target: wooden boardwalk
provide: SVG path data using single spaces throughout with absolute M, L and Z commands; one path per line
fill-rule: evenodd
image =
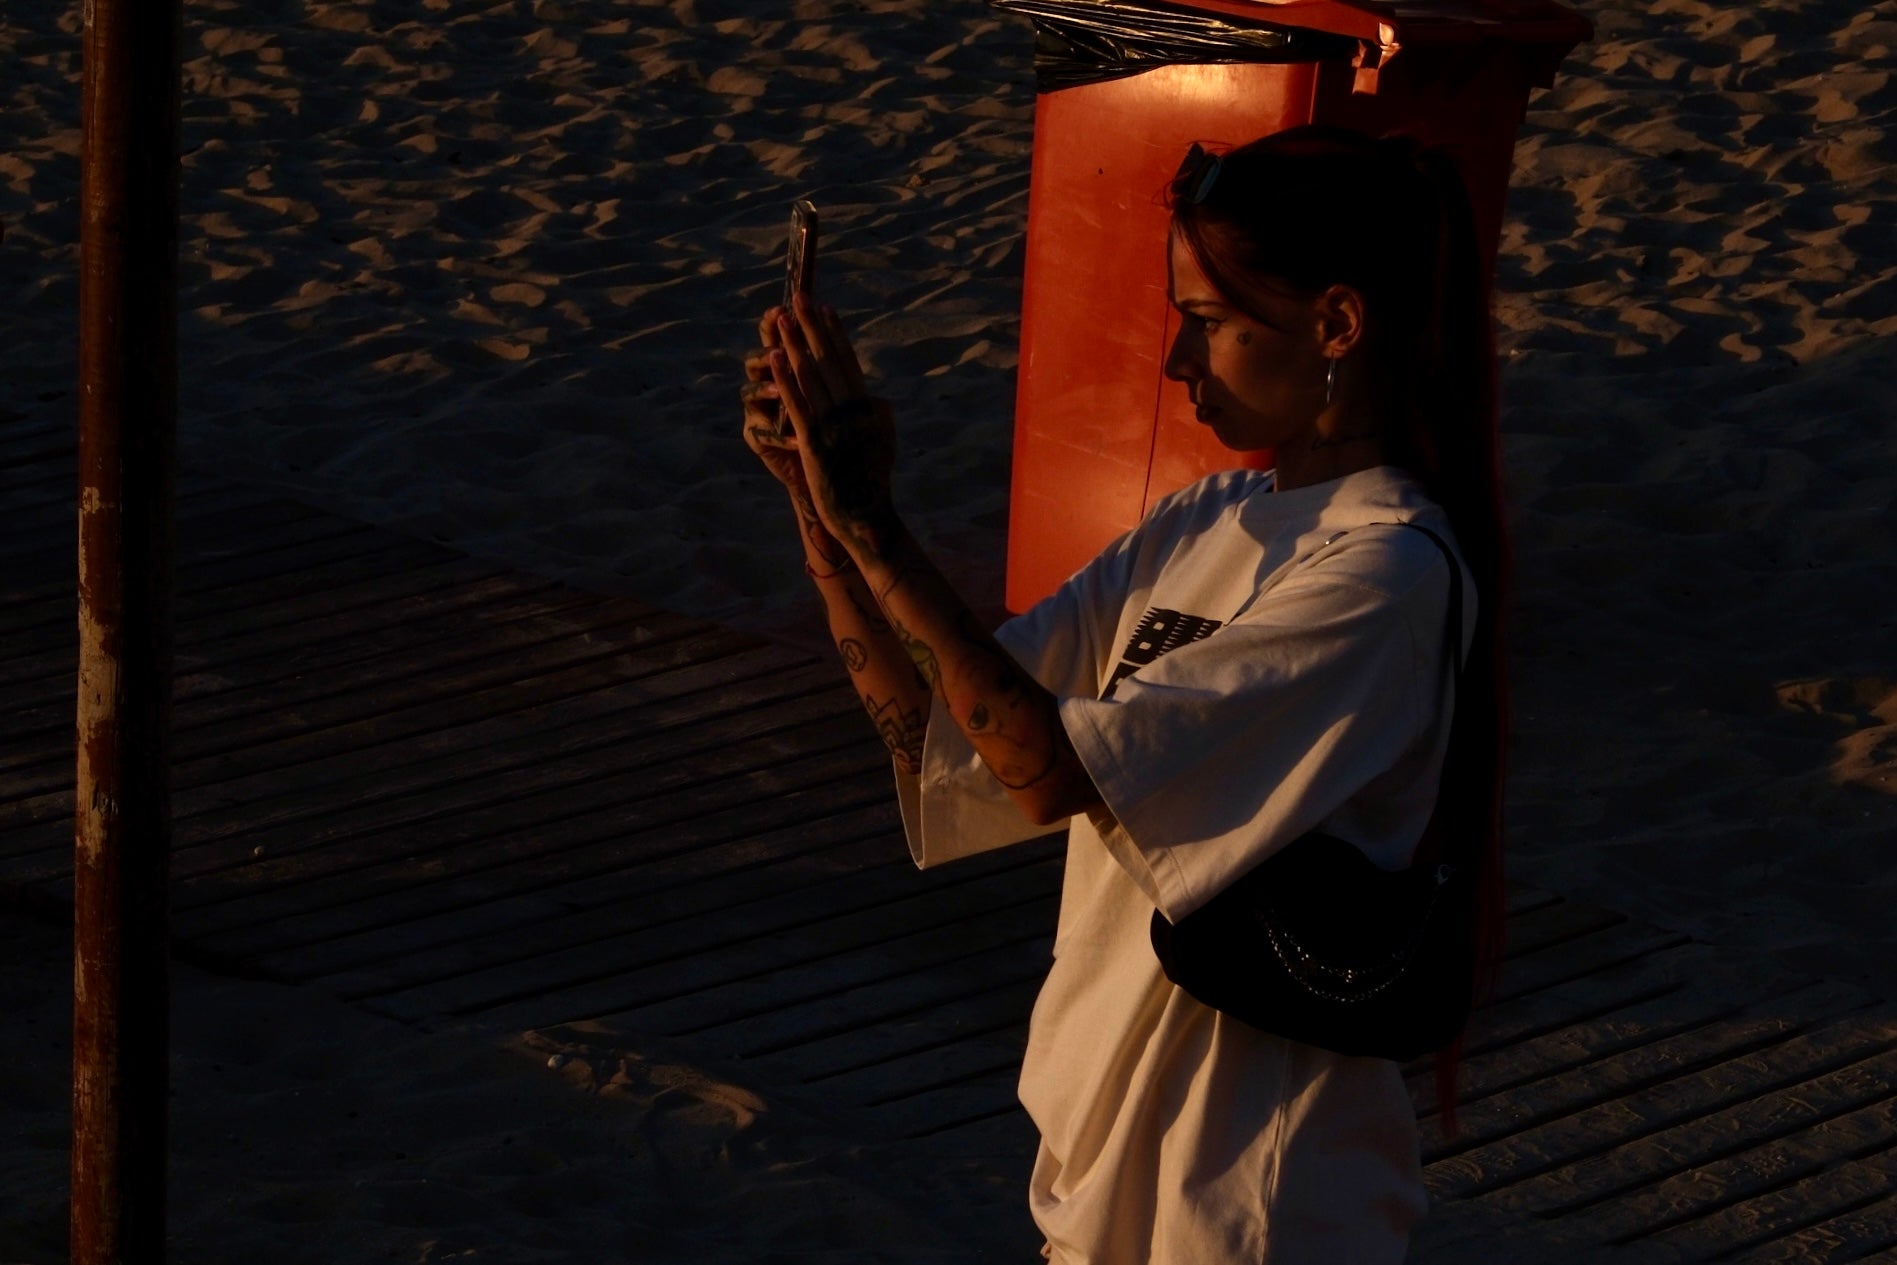
M 1059 849 L 1049 840 L 920 875 L 906 862 L 882 754 L 837 668 L 799 652 L 624 600 L 580 593 L 243 489 L 191 477 L 182 490 L 177 651 L 174 918 L 180 953 L 204 963 L 309 985 L 416 1024 L 471 1022 L 528 1031 L 549 1051 L 632 1049 L 651 1039 L 862 1137 L 947 1146 L 1003 1169 L 1011 1202 L 1033 1140 L 1012 1095 L 1028 1008 L 1052 942 Z M 1435 1132 L 1427 1068 L 1412 1068 L 1437 1210 L 1416 1244 L 1415 1261 L 1850 1261 L 1897 1256 L 1897 1009 L 1852 987 L 1808 978 L 1739 976 L 1710 947 L 1542 892 L 1511 893 L 1511 951 L 1499 996 L 1471 1032 L 1462 1134 L 1450 1142 Z M 0 690 L 0 885 L 58 897 L 68 891 L 74 597 L 70 581 L 72 444 L 60 431 L 0 430 Z

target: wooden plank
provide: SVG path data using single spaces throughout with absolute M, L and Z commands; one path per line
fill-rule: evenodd
M 308 618 L 270 628 L 249 629 L 234 635 L 198 637 L 178 651 L 182 679 L 194 679 L 200 673 L 221 672 L 249 682 L 254 663 L 291 664 L 302 670 L 316 670 L 326 663 L 321 657 L 327 649 L 339 656 L 377 649 L 393 636 L 431 636 L 436 629 L 464 615 L 472 621 L 506 616 L 515 609 L 551 613 L 572 604 L 600 603 L 596 596 L 578 593 L 533 576 L 492 573 L 389 597 L 374 603 L 324 611 Z M 629 619 L 635 604 L 614 603 Z
M 1541 905 L 1508 918 L 1506 925 L 1504 962 L 1525 958 L 1581 939 L 1586 936 L 1626 922 L 1625 915 L 1577 902 L 1557 901 Z
M 1022 1236 L 1034 1233 L 1022 1193 L 1027 1189 L 1040 1135 L 1020 1104 L 1011 1098 L 996 1111 L 964 1117 L 925 1134 L 914 1134 L 906 1144 L 909 1150 L 922 1152 L 934 1172 L 966 1171 L 971 1181 L 990 1192 L 995 1202 L 988 1215 L 1019 1217 Z
M 1827 1012 L 1826 984 L 1814 984 L 1801 994 L 1802 1008 L 1783 1003 L 1785 1020 L 1757 1016 L 1691 1042 L 1665 1043 L 1517 1092 L 1506 1101 L 1511 1119 L 1499 1120 L 1481 1103 L 1469 1109 L 1470 1124 L 1496 1140 L 1431 1165 L 1433 1186 L 1444 1196 L 1502 1198 L 1507 1207 L 1558 1216 L 1669 1174 L 1683 1155 L 1715 1151 L 1690 1131 L 1725 1125 L 1722 1141 L 1731 1139 L 1733 1127 L 1808 1091 L 1815 1082 L 1837 1074 L 1860 1087 L 1867 1075 L 1896 1062 L 1897 1019 L 1870 1012 L 1801 1032 L 1798 1021 Z M 1703 1053 L 1723 1044 L 1734 1051 L 1727 1058 Z
M 972 1037 L 1024 1032 L 1034 1001 L 1047 974 L 1048 960 L 1035 954 L 1009 954 L 990 976 L 958 993 L 946 991 L 913 1014 L 881 1014 L 872 1022 L 856 1022 L 824 1035 L 776 1036 L 766 1042 L 757 1034 L 733 1033 L 730 1039 L 740 1043 L 734 1054 L 765 1077 L 776 1082 L 823 1086 L 830 1080 Z
M 178 598 L 178 636 L 186 639 L 208 634 L 230 636 L 252 627 L 272 627 L 309 614 L 342 609 L 341 603 L 364 604 L 395 593 L 417 592 L 460 578 L 491 575 L 494 569 L 461 557 L 445 556 L 431 546 L 386 545 L 294 570 L 224 582 L 230 568 L 260 569 L 267 565 L 254 557 L 218 562 L 208 574 L 185 574 Z M 22 649 L 54 649 L 66 634 L 62 617 L 48 618 L 33 628 L 5 635 Z M 202 588 L 190 587 L 195 579 L 203 582 Z
M 1687 943 L 1687 936 L 1641 925 L 1621 923 L 1521 958 L 1505 961 L 1493 1000 L 1497 1003 L 1507 1002 Z
M 76 429 L 53 426 L 29 430 L 0 429 L 0 470 L 4 470 L 4 478 L 0 478 L 0 497 L 18 488 L 30 488 L 51 478 L 60 477 L 68 499 L 72 499 L 77 483 L 78 449 Z
M 72 843 L 72 823 L 70 818 L 51 817 L 6 830 L 0 830 L 0 879 L 9 885 L 39 889 L 45 887 L 50 898 L 68 900 L 71 874 L 70 858 L 61 857 L 49 866 L 44 859 L 70 850 Z
M 597 611 L 624 624 L 632 613 L 598 597 L 526 577 L 496 576 L 480 582 L 411 595 L 383 605 L 337 613 L 302 626 L 272 630 L 246 639 L 233 653 L 208 653 L 200 646 L 185 647 L 178 655 L 178 697 L 181 704 L 230 692 L 285 686 L 294 679 L 341 673 L 362 664 L 427 652 L 431 664 L 456 639 L 479 640 L 487 629 L 554 619 L 597 626 Z
M 761 1020 L 773 1011 L 876 983 L 886 983 L 913 996 L 932 997 L 963 984 L 964 963 L 990 949 L 1044 943 L 1053 921 L 1053 901 L 1043 893 L 998 897 L 980 912 L 944 914 L 937 908 L 901 909 L 911 918 L 898 927 L 887 920 L 864 919 L 845 927 L 813 930 L 787 939 L 748 943 L 714 957 L 665 962 L 577 988 L 552 991 L 482 1012 L 484 1019 L 532 1028 L 594 1018 L 621 1030 L 645 1029 L 680 1037 L 745 1018 Z M 875 952 L 858 951 L 874 943 Z
M 445 676 L 467 666 L 501 661 L 528 666 L 565 663 L 576 656 L 561 653 L 556 647 L 573 644 L 583 651 L 624 649 L 631 633 L 623 617 L 608 604 L 591 602 L 547 613 L 524 612 L 514 619 L 477 620 L 471 615 L 461 615 L 462 635 L 390 647 L 381 652 L 330 665 L 319 673 L 295 674 L 254 684 L 225 677 L 224 688 L 181 701 L 177 725 L 181 734 L 217 728 L 264 714 L 275 716 L 293 708 L 299 712 L 339 697 L 362 695 L 397 701 L 405 697 L 427 697 L 432 691 L 420 690 L 405 696 L 406 684 L 419 678 Z M 676 624 L 674 631 L 691 636 L 690 625 Z M 220 734 L 218 744 L 230 741 Z
M 183 572 L 180 582 L 189 588 L 206 561 L 227 555 L 250 554 L 280 546 L 280 539 L 298 530 L 305 534 L 363 533 L 366 529 L 256 490 L 220 485 L 201 486 L 180 501 L 177 512 L 179 557 Z M 56 608 L 68 606 L 74 586 L 72 537 L 74 517 L 71 495 L 76 480 L 64 480 L 64 504 L 48 504 L 39 510 L 9 514 L 9 531 L 0 542 L 0 573 L 7 577 L 4 606 L 0 606 L 0 628 L 13 635 L 45 622 L 33 609 L 38 602 L 51 601 Z
M 946 968 L 892 974 L 787 1007 L 776 1007 L 748 1021 L 801 1032 L 811 1043 L 853 1032 L 872 1033 L 900 1025 L 908 1018 L 969 1011 L 967 985 L 1007 975 L 1038 978 L 1045 974 L 1052 947 L 1051 929 L 1041 935 L 954 958 Z M 971 1109 L 968 1096 L 955 1089 L 921 1089 L 914 1083 L 896 1088 L 874 1115 L 902 1132 L 920 1134 L 939 1131 L 1001 1112 L 1018 1111 L 1013 1096 L 1020 1056 L 1019 1049 L 1028 1006 L 1024 1000 L 1000 1028 L 1016 1032 L 991 1063 L 960 1069 L 960 1075 L 974 1074 L 985 1086 Z M 689 1049 L 740 1079 L 790 1087 L 781 1056 L 775 1053 L 756 1058 L 744 1055 L 746 1021 L 736 1019 L 693 1036 Z M 651 1026 L 628 1027 L 620 1019 L 589 1020 L 580 1025 L 586 1041 L 626 1044 L 636 1049 Z M 833 1112 L 840 1105 L 831 1085 L 797 1085 L 796 1094 Z M 964 997 L 942 987 L 945 974 L 964 989 Z M 558 1037 L 563 1029 L 555 1025 L 536 1035 Z M 845 1062 L 851 1057 L 848 1045 L 837 1046 Z M 738 1038 L 735 1047 L 721 1040 L 722 1035 Z M 841 1060 L 836 1071 L 850 1071 Z
M 954 1156 L 972 1147 L 977 1158 L 963 1161 L 964 1165 L 981 1164 L 981 1171 L 967 1179 L 985 1190 L 993 1201 L 983 1215 L 1020 1220 L 1019 1230 L 1009 1236 L 1010 1241 L 1031 1243 L 1036 1230 L 1020 1192 L 1027 1190 L 1039 1135 L 1032 1122 L 1016 1099 L 1007 1099 L 991 1110 L 973 1113 L 964 1111 L 936 1126 L 902 1132 L 902 1143 L 907 1147 L 948 1147 Z
M 70 513 L 76 504 L 75 488 L 77 467 L 76 462 L 64 469 L 52 463 L 38 464 L 23 469 L 17 477 L 8 481 L 0 498 L 0 504 L 16 521 L 34 513 L 56 508 Z
M 754 644 L 750 639 L 675 617 L 652 617 L 628 628 L 607 617 L 598 628 L 568 625 L 565 631 L 542 624 L 532 630 L 536 637 L 516 645 L 497 645 L 480 656 L 394 681 L 383 674 L 384 663 L 362 673 L 349 686 L 302 688 L 284 694 L 284 710 L 268 716 L 247 714 L 180 727 L 183 786 L 195 786 L 269 768 L 283 768 L 313 759 L 317 750 L 344 751 L 366 735 L 334 733 L 384 721 L 404 736 L 474 720 L 504 706 L 509 711 L 657 673 L 673 667 L 728 657 Z M 323 732 L 334 735 L 324 743 L 297 742 L 298 738 Z
M 1757 1010 L 1809 982 L 1782 974 L 1764 978 L 1744 971 L 1709 968 L 1688 987 L 1669 990 L 1658 996 L 1472 1057 L 1464 1063 L 1463 1102 L 1474 1103 L 1598 1061 L 1603 1058 Z M 1868 993 L 1838 988 L 1838 1012 L 1870 1003 Z M 1412 1096 L 1433 1098 L 1433 1084 L 1422 1074 L 1411 1079 Z
M 1887 1102 L 1827 1123 L 1824 1127 L 1765 1150 L 1715 1164 L 1685 1183 L 1670 1194 L 1683 1207 L 1662 1209 L 1661 1227 L 1641 1235 L 1687 1259 L 1709 1259 L 1746 1251 L 1864 1210 L 1897 1196 L 1897 1105 Z M 1665 1199 L 1661 1188 L 1642 1194 L 1641 1199 Z M 1897 1233 L 1896 1220 L 1885 1222 L 1885 1231 Z M 1788 1172 L 1803 1173 L 1797 1180 L 1784 1184 Z M 1743 1198 L 1732 1198 L 1741 1191 L 1758 1191 Z
M 235 551 L 180 567 L 177 592 L 181 613 L 224 589 L 385 552 L 401 552 L 419 562 L 425 559 L 412 551 L 416 548 L 357 524 L 314 517 L 281 523 L 260 534 L 267 547 Z M 21 595 L 29 602 L 60 597 L 71 582 L 62 577 L 38 592 Z M 44 636 L 44 625 L 16 621 L 8 627 L 9 636 Z M 435 561 L 450 555 L 438 549 L 431 549 Z
M 912 868 L 882 778 L 872 787 L 854 790 L 854 802 L 812 804 L 814 814 L 839 806 L 841 811 L 589 877 L 524 892 L 515 889 L 480 904 L 393 923 L 351 936 L 287 951 L 274 959 L 278 970 L 293 978 L 319 980 L 324 987 L 348 997 L 370 996 L 418 986 L 618 934 L 658 921 L 678 921 L 884 867 Z
M 1027 1031 L 1025 1021 L 999 1032 L 973 1035 L 833 1077 L 821 1082 L 824 1100 L 873 1110 L 927 1097 L 931 1108 L 940 1106 L 936 1095 L 978 1083 L 1000 1087 L 1011 1096 L 1015 1091 L 1025 1050 Z
M 264 954 L 367 931 L 398 921 L 480 902 L 498 885 L 563 883 L 750 830 L 778 827 L 831 783 L 860 773 L 878 753 L 866 750 L 859 733 L 831 736 L 842 746 L 813 753 L 806 738 L 764 756 L 764 764 L 729 775 L 714 775 L 680 793 L 651 798 L 636 778 L 607 787 L 621 799 L 570 815 L 557 805 L 511 805 L 430 823 L 418 831 L 390 833 L 392 858 L 425 848 L 430 852 L 325 881 L 259 892 L 248 900 L 193 913 L 190 931 L 218 952 L 246 955 Z M 209 935 L 201 926 L 209 915 L 222 915 Z M 476 855 L 470 845 L 484 840 L 496 842 Z M 538 818 L 523 825 L 513 821 L 522 815 Z
M 540 997 L 588 980 L 628 975 L 654 963 L 698 956 L 725 959 L 741 946 L 768 939 L 774 945 L 795 938 L 801 945 L 813 929 L 821 928 L 823 935 L 869 936 L 865 943 L 879 943 L 883 930 L 871 934 L 861 929 L 899 927 L 904 917 L 925 906 L 933 914 L 949 908 L 973 908 L 962 897 L 971 887 L 985 894 L 1014 882 L 1013 875 L 979 874 L 925 884 L 911 867 L 897 864 L 891 863 L 831 882 L 708 911 L 689 919 L 643 919 L 629 910 L 630 927 L 618 934 L 591 939 L 405 989 L 376 992 L 378 1010 L 418 1019 L 434 1014 L 470 1014 L 523 998 Z
M 607 783 L 638 786 L 642 800 L 755 766 L 747 761 L 790 755 L 808 727 L 848 718 L 840 731 L 844 743 L 867 738 L 855 699 L 842 699 L 827 683 L 792 676 L 772 682 L 782 691 L 803 687 L 802 694 L 765 696 L 766 705 L 744 706 L 745 699 L 718 698 L 715 708 L 699 695 L 686 695 L 635 740 L 608 732 L 613 716 L 542 732 L 516 733 L 513 739 L 457 751 L 445 739 L 461 731 L 431 734 L 430 750 L 444 753 L 423 763 L 396 765 L 366 784 L 350 815 L 351 834 L 338 833 L 344 825 L 324 810 L 323 783 L 307 794 L 280 796 L 260 805 L 256 819 L 288 831 L 252 830 L 204 844 L 195 835 L 178 856 L 178 871 L 189 881 L 176 900 L 181 910 L 252 897 L 261 890 L 350 872 L 431 847 L 431 828 L 461 815 L 508 806 L 523 796 L 566 789 L 559 807 L 575 811 Z M 390 846 L 390 831 L 417 826 L 403 845 Z M 329 773 L 357 762 L 340 756 L 324 765 Z M 490 737 L 498 725 L 476 723 L 476 738 Z M 458 872 L 457 868 L 430 872 L 437 880 Z M 463 852 L 457 860 L 478 865 L 474 854 Z M 663 706 L 650 704 L 636 711 L 649 715 Z M 630 802 L 608 789 L 613 804 Z M 310 838 L 316 828 L 326 832 L 322 841 Z M 307 820 L 312 831 L 294 828 Z
M 628 647 L 621 640 L 587 632 L 493 654 L 445 671 L 314 696 L 298 705 L 201 727 L 178 727 L 173 785 L 182 790 L 269 769 L 286 769 L 319 758 L 380 743 L 391 743 L 502 711 L 510 711 L 593 689 L 635 675 L 650 674 L 683 657 L 709 658 L 749 641 L 720 632 Z M 40 765 L 0 775 L 0 829 L 69 811 L 70 792 L 61 788 L 57 772 Z M 695 626 L 667 620 L 658 633 L 683 633 Z M 661 623 L 654 619 L 633 632 L 644 632 Z
M 931 1138 L 1000 1116 L 1012 1115 L 1021 1111 L 1017 1094 L 1018 1068 L 1012 1073 L 1002 1070 L 973 1083 L 938 1089 L 927 1094 L 884 1104 L 866 1113 L 879 1131 L 891 1136 L 907 1139 Z
M 277 770 L 217 780 L 177 796 L 187 841 L 179 853 L 179 875 L 196 879 L 233 865 L 248 865 L 255 851 L 250 837 L 316 818 L 328 843 L 344 837 L 332 787 L 348 787 L 347 828 L 358 834 L 442 814 L 434 791 L 481 780 L 458 800 L 463 809 L 585 781 L 707 745 L 860 708 L 834 688 L 834 673 L 789 651 L 763 646 L 699 663 L 687 663 L 614 685 L 434 730 L 411 739 L 395 754 L 373 749 L 348 751 L 299 764 L 292 780 Z M 216 881 L 182 895 L 188 904 L 214 898 Z M 258 871 L 238 881 L 249 887 L 265 876 Z M 324 855 L 344 864 L 345 854 L 328 848 Z
M 65 608 L 76 610 L 76 586 L 63 582 L 61 578 L 74 570 L 73 544 L 69 533 L 63 533 L 64 547 L 60 547 L 61 536 L 56 536 L 10 555 L 0 553 L 0 607 L 19 613 L 26 607 L 64 599 Z M 21 595 L 38 594 L 50 587 L 53 591 L 28 601 Z M 0 638 L 0 658 L 8 654 L 5 640 Z
M 220 653 L 207 652 L 201 644 L 185 644 L 175 651 L 174 699 L 180 704 L 234 689 L 250 690 L 435 641 L 468 640 L 475 627 L 600 605 L 599 599 L 557 587 L 549 581 L 530 582 L 504 577 L 415 595 L 394 603 L 331 614 L 321 619 L 257 633 Z M 13 661 L 0 679 L 16 673 L 19 680 L 8 688 L 22 712 L 69 695 L 75 664 L 73 647 L 68 647 Z M 14 732 L 26 732 L 22 722 Z
M 76 437 L 68 429 L 48 428 L 35 431 L 17 431 L 10 428 L 0 434 L 0 469 L 4 469 L 11 475 L 17 472 L 23 474 L 33 469 L 50 466 L 70 475 L 76 484 Z
M 181 564 L 210 552 L 233 522 L 247 516 L 250 520 L 244 532 L 233 535 L 230 547 L 252 548 L 249 538 L 267 539 L 271 530 L 282 524 L 321 517 L 314 511 L 249 489 L 221 488 L 203 496 L 181 500 L 178 509 L 178 544 Z M 0 573 L 8 577 L 9 596 L 25 600 L 32 592 L 49 597 L 76 586 L 74 554 L 75 511 L 70 506 L 35 529 L 15 521 L 0 543 Z M 19 580 L 28 566 L 56 560 L 60 568 L 29 590 Z M 0 613 L 17 619 L 17 611 Z
M 1897 1098 L 1887 1080 L 1873 1083 L 1871 1075 L 1887 1076 L 1897 1065 L 1897 1056 L 1878 1062 L 1875 1073 L 1868 1068 L 1844 1069 L 1774 1095 L 1632 1144 L 1617 1159 L 1655 1176 L 1650 1183 L 1612 1199 L 1589 1204 L 1581 1220 L 1589 1240 L 1618 1245 L 1644 1240 L 1699 1256 L 1708 1247 L 1745 1247 L 1770 1230 L 1773 1216 L 1798 1229 L 1800 1208 L 1788 1208 L 1770 1197 L 1774 1190 L 1826 1173 L 1852 1193 L 1842 1174 L 1832 1171 L 1832 1160 L 1888 1150 L 1897 1142 Z M 1830 1205 L 1831 1195 L 1810 1192 L 1821 1204 L 1846 1212 L 1857 1199 L 1848 1197 Z M 1868 1192 L 1856 1191 L 1865 1201 L 1895 1185 L 1887 1179 Z M 1715 1235 L 1750 1230 L 1746 1238 L 1719 1240 Z
M 1559 902 L 1563 899 L 1556 894 L 1513 880 L 1504 883 L 1504 915 L 1509 919 Z M 1506 930 L 1504 940 L 1505 950 L 1508 943 Z
M 1705 946 L 1687 942 L 1620 960 L 1602 968 L 1533 992 L 1484 1004 L 1472 1015 L 1463 1050 L 1469 1058 L 1550 1032 L 1677 989 L 1689 987 L 1698 972 L 1715 969 L 1717 954 Z
M 678 828 L 646 832 L 644 838 L 624 838 L 613 848 L 589 848 L 578 860 L 563 854 L 540 867 L 518 866 L 523 882 L 543 882 L 543 868 L 560 870 L 569 881 L 574 872 L 596 871 L 637 878 L 645 867 L 703 850 L 722 850 L 751 836 L 763 836 L 767 828 L 800 823 L 798 812 L 786 812 L 781 797 L 763 797 L 680 818 Z M 810 872 L 810 888 L 847 888 L 852 884 L 889 882 L 903 895 L 913 894 L 920 879 L 898 859 L 890 859 L 872 871 L 838 877 L 820 870 Z M 779 860 L 801 869 L 803 857 L 830 844 L 821 831 L 780 830 L 776 835 L 782 848 L 798 847 L 801 852 L 785 852 Z M 624 912 L 625 923 L 638 928 L 663 924 L 670 900 L 642 913 L 635 904 Z M 350 921 L 371 934 L 390 924 L 364 919 L 357 908 L 348 908 Z M 821 789 L 796 793 L 805 812 L 828 797 Z M 424 899 L 433 907 L 440 908 L 440 896 L 434 887 L 399 894 Z M 483 884 L 480 895 L 495 891 L 494 878 L 513 878 L 510 872 L 473 876 Z M 281 960 L 273 954 L 261 959 L 276 970 Z M 367 979 L 369 962 L 361 962 L 357 979 Z M 814 898 L 807 888 L 803 895 L 807 906 Z M 807 921 L 813 916 L 805 907 L 801 915 Z M 435 1006 L 447 999 L 436 993 Z M 351 926 L 342 935 L 356 935 Z M 705 918 L 723 914 L 720 908 Z M 525 991 L 538 987 L 528 982 Z
M 474 635 L 471 617 L 462 614 L 460 636 L 445 633 L 434 642 L 389 649 L 380 654 L 348 655 L 319 672 L 302 673 L 286 668 L 273 678 L 264 667 L 251 666 L 266 679 L 252 683 L 202 671 L 193 676 L 197 689 L 176 696 L 175 731 L 180 735 L 225 721 L 264 714 L 274 717 L 312 699 L 373 689 L 392 681 L 407 682 L 454 665 L 510 655 L 582 632 L 595 632 L 590 623 L 612 624 L 596 603 L 584 604 L 576 611 L 570 608 L 550 616 L 522 610 L 514 620 L 483 621 L 479 635 Z M 20 732 L 44 731 L 69 722 L 70 699 L 45 696 L 36 707 L 23 697 L 16 719 Z
M 1637 1245 L 1609 1249 L 1597 1242 L 1585 1242 L 1585 1235 L 1561 1235 L 1570 1228 L 1517 1216 L 1479 1202 L 1456 1202 L 1432 1207 L 1427 1219 L 1412 1233 L 1408 1265 L 1468 1265 L 1471 1261 L 1526 1262 L 1540 1265 L 1681 1265 L 1677 1258 Z
M 293 871 L 308 864 L 307 853 L 325 850 L 319 869 L 367 865 L 417 850 L 443 850 L 516 831 L 542 831 L 559 820 L 567 830 L 591 824 L 586 818 L 654 795 L 653 775 L 614 767 L 556 765 L 527 767 L 521 779 L 534 779 L 546 787 L 540 794 L 509 793 L 501 778 L 475 779 L 409 802 L 378 802 L 327 814 L 237 843 L 226 837 L 208 844 L 219 854 L 207 867 L 245 862 L 245 854 L 285 868 L 282 878 L 300 878 Z M 458 717 L 505 713 L 509 701 L 528 707 L 546 698 L 560 698 L 560 687 L 598 685 L 602 673 L 632 673 L 635 667 L 623 657 L 581 666 L 586 678 L 568 672 L 453 698 L 435 709 L 411 709 L 394 717 L 408 731 L 392 734 L 388 717 L 293 738 L 277 745 L 303 745 L 313 760 L 350 747 L 373 747 L 379 742 L 417 742 L 436 720 L 445 727 Z M 0 835 L 0 856 L 13 860 L 10 871 L 42 881 L 59 876 L 65 860 L 57 854 L 25 860 L 14 853 L 33 837 L 17 831 Z M 863 726 L 858 722 L 831 742 L 857 745 L 851 762 L 861 762 Z M 794 741 L 776 735 L 767 758 L 782 761 L 796 752 L 781 746 Z M 198 867 L 194 843 L 178 849 L 179 867 Z M 682 776 L 711 782 L 722 776 L 717 767 Z M 367 826 L 373 816 L 397 821 L 390 830 Z M 270 905 L 265 892 L 246 897 L 251 908 Z M 440 863 L 431 863 L 429 876 L 440 877 Z M 346 837 L 353 852 L 339 852 Z M 18 805 L 0 804 L 0 815 Z M 674 771 L 666 786 L 682 777 Z M 280 766 L 297 766 L 292 758 Z
M 1810 1265 L 1815 1262 L 1889 1261 L 1897 1254 L 1897 1195 L 1891 1195 L 1826 1218 L 1811 1226 L 1767 1240 L 1736 1258 L 1748 1265 Z M 1889 1167 L 1888 1155 L 1867 1160 L 1881 1170 Z
M 0 440 L 0 472 L 6 476 L 6 485 L 10 487 L 15 479 L 23 481 L 37 477 L 39 471 L 51 470 L 66 478 L 69 484 L 76 483 L 76 457 L 71 444 L 62 438 L 48 437 L 13 440 Z
M 314 511 L 298 505 L 265 499 L 253 492 L 229 488 L 209 496 L 181 502 L 178 511 L 180 565 L 188 571 L 198 560 L 219 556 L 216 543 L 232 521 L 242 518 L 251 520 L 241 532 L 230 533 L 222 551 L 243 552 L 269 547 L 269 536 L 275 525 L 317 517 Z M 6 576 L 6 603 L 0 608 L 1 628 L 22 627 L 20 604 L 71 596 L 76 587 L 72 514 L 48 525 L 44 538 L 16 530 L 0 541 L 0 576 Z
M 978 1083 L 935 1092 L 924 1098 L 910 1098 L 866 1113 L 882 1134 L 910 1142 L 939 1136 L 972 1125 L 979 1125 L 999 1115 L 1012 1115 L 1021 1111 L 1021 1100 L 1015 1096 L 1015 1077 L 996 1075 Z M 1026 1189 L 1025 1181 L 1018 1189 Z

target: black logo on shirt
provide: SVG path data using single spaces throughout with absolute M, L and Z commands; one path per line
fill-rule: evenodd
M 1101 695 L 1102 699 L 1111 698 L 1121 680 L 1172 650 L 1204 638 L 1222 626 L 1222 622 L 1154 606 L 1147 611 L 1133 632 L 1123 653 L 1122 661 L 1116 668 Z

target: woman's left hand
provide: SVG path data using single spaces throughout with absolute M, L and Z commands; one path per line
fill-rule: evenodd
M 772 351 L 770 365 L 782 412 L 799 453 L 813 503 L 824 525 L 854 554 L 875 549 L 880 530 L 893 520 L 890 482 L 894 461 L 893 413 L 888 402 L 869 395 L 858 358 L 835 312 L 799 295 L 793 311 L 779 316 L 778 347 Z

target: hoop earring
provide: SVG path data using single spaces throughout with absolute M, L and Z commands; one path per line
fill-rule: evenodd
M 1333 401 L 1337 364 L 1336 358 L 1330 358 L 1328 362 L 1324 403 L 1324 407 L 1329 407 Z

